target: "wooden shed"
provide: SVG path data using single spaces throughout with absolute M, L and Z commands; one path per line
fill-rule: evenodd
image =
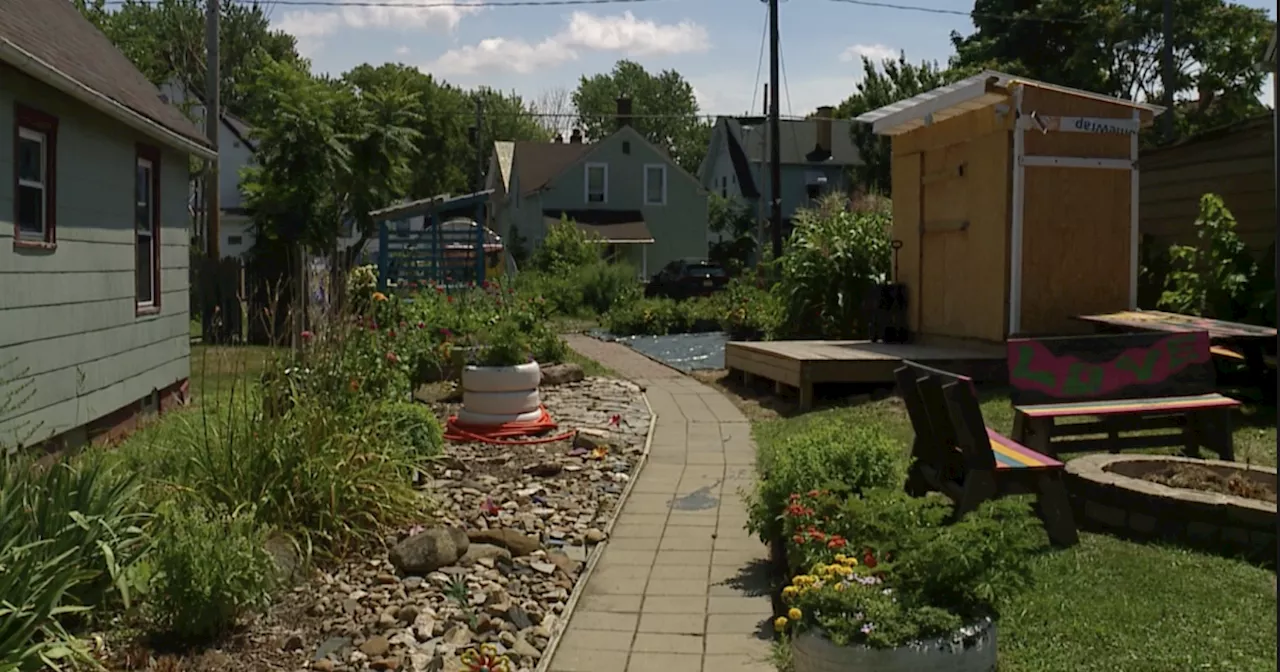
M 1136 307 L 1138 262 L 1138 131 L 1164 109 L 986 70 L 980 74 L 864 114 L 857 120 L 872 124 L 875 133 L 892 137 L 893 236 L 901 242 L 897 280 L 907 285 L 910 332 L 925 340 L 940 337 L 1000 342 L 1010 336 L 1067 333 L 1080 330 L 1075 315 L 1116 311 Z

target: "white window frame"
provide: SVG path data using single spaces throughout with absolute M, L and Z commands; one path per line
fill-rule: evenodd
M 138 178 L 137 174 L 139 167 L 147 170 L 147 197 L 150 202 L 144 203 L 137 201 L 137 184 L 134 185 L 135 205 L 134 222 L 135 266 L 136 262 L 137 249 L 141 244 L 140 238 L 147 238 L 146 250 L 150 262 L 148 270 L 150 274 L 150 297 L 144 300 L 136 296 L 137 292 L 135 286 L 135 300 L 138 308 L 154 308 L 157 304 L 157 258 L 155 241 L 156 231 L 156 222 L 155 165 L 151 160 L 138 156 L 135 166 L 135 183 Z M 137 209 L 141 206 L 146 206 L 148 231 L 144 233 L 138 227 Z M 140 274 L 143 269 L 138 268 L 135 272 Z
M 584 202 L 589 205 L 594 204 L 608 204 L 609 180 L 609 167 L 607 163 L 586 163 L 584 167 Z M 590 177 L 592 170 L 597 168 L 601 170 L 603 174 L 601 200 L 597 202 L 591 200 Z
M 643 184 L 644 188 L 643 197 L 643 203 L 647 206 L 664 206 L 667 204 L 668 180 L 668 173 L 666 164 L 644 164 Z M 650 170 L 657 169 L 661 171 L 662 179 L 661 197 L 657 203 L 649 200 Z
M 21 230 L 21 224 L 17 226 L 20 235 L 40 236 L 41 241 L 48 237 L 48 170 L 49 166 L 48 157 L 48 137 L 46 133 L 23 126 L 18 126 L 18 139 L 38 142 L 40 146 L 40 163 L 41 181 L 37 182 L 23 179 L 19 176 L 17 183 L 19 188 L 32 188 L 39 189 L 41 209 L 40 228 L 38 232 Z M 19 195 L 15 193 L 13 198 L 18 199 Z M 14 169 L 19 169 L 15 164 Z

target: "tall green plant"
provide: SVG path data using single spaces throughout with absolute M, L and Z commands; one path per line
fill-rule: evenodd
M 1250 256 L 1235 230 L 1237 222 L 1219 195 L 1209 193 L 1201 196 L 1198 216 L 1194 224 L 1197 245 L 1174 245 L 1169 248 L 1170 268 L 1158 306 L 1174 312 L 1226 319 L 1240 319 L 1250 312 L 1250 289 L 1258 273 L 1257 265 Z
M 566 217 L 562 217 L 560 221 L 551 225 L 544 238 L 534 251 L 531 261 L 533 268 L 539 271 L 555 274 L 571 273 L 579 269 L 600 262 L 602 249 L 598 237 L 584 231 Z
M 783 256 L 772 263 L 776 283 L 771 289 L 783 304 L 784 317 L 779 335 L 792 338 L 849 338 L 864 335 L 865 302 L 872 286 L 885 280 L 889 271 L 891 257 L 890 234 L 892 217 L 889 199 L 870 197 L 851 205 L 844 195 L 834 194 L 824 197 L 814 208 L 799 210 L 794 218 L 795 227 Z

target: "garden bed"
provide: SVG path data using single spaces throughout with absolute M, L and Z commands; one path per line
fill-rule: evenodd
M 492 643 L 511 660 L 513 670 L 533 670 L 549 641 L 566 622 L 565 607 L 594 545 L 604 540 L 623 492 L 642 456 L 650 420 L 641 389 L 631 382 L 589 377 L 584 381 L 543 389 L 545 404 L 563 429 L 588 429 L 594 443 L 611 445 L 599 452 L 568 439 L 545 444 L 501 446 L 477 443 L 451 443 L 428 467 L 420 486 L 434 497 L 438 508 L 433 519 L 388 535 L 381 547 L 358 553 L 338 565 L 320 569 L 217 652 L 205 652 L 174 660 L 177 669 L 216 670 L 302 669 L 339 670 L 453 669 L 459 653 L 480 643 Z M 468 538 L 461 558 L 438 557 L 444 565 L 432 571 L 401 572 L 391 560 L 397 546 L 413 535 L 434 530 L 445 537 L 450 529 L 462 530 Z M 145 669 L 146 652 L 123 649 L 114 656 L 117 669 Z M 453 403 L 436 406 L 441 415 L 457 410 Z M 433 550 L 447 556 L 449 549 Z
M 1080 521 L 1101 530 L 1146 539 L 1160 539 L 1274 560 L 1276 544 L 1275 528 L 1277 508 L 1274 499 L 1277 474 L 1276 469 L 1239 463 L 1168 456 L 1136 455 L 1088 455 L 1070 461 L 1067 466 L 1068 483 Z M 1227 490 L 1232 487 L 1270 494 L 1271 500 L 1248 498 L 1214 490 Z

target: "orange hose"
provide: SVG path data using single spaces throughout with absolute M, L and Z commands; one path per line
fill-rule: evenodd
M 530 421 L 504 423 L 499 425 L 466 425 L 458 422 L 456 415 L 448 417 L 444 438 L 455 442 L 473 441 L 499 445 L 532 445 L 555 442 L 571 438 L 576 434 L 576 430 L 548 437 L 544 436 L 528 439 L 519 439 L 511 437 L 537 436 L 556 429 L 558 425 L 550 415 L 544 406 L 540 406 L 540 415 L 537 419 Z

